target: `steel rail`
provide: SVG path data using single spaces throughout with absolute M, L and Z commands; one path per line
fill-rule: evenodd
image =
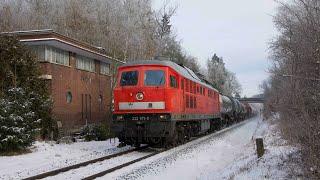
M 69 166 L 57 169 L 47 172 L 43 173 L 33 176 L 22 179 L 25 180 L 32 180 L 41 179 L 59 174 L 73 169 L 77 169 L 81 167 L 86 166 L 90 164 L 94 164 L 94 163 L 110 159 L 116 157 L 124 155 L 129 153 L 147 148 L 149 146 L 142 146 L 144 147 L 137 148 L 113 154 L 105 156 L 87 161 L 76 164 Z
M 145 156 L 128 162 L 117 166 L 100 172 L 84 178 L 81 179 L 84 180 L 91 180 L 101 177 L 110 173 L 128 166 L 135 163 L 146 159 L 156 155 L 174 148 L 178 146 L 173 146 L 169 148 L 157 151 Z M 212 133 L 199 136 L 196 137 L 189 140 L 184 143 L 177 145 L 179 146 L 182 145 L 186 144 L 190 142 L 201 138 L 206 136 L 215 137 L 232 130 L 243 125 L 247 122 L 253 119 L 254 118 L 250 118 L 248 119 L 243 121 L 232 125 L 229 127 L 221 129 Z M 207 140 L 205 139 L 199 142 L 197 143 L 202 143 L 200 142 Z

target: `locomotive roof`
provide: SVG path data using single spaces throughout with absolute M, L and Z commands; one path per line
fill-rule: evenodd
M 214 88 L 210 85 L 204 82 L 190 69 L 184 66 L 176 64 L 175 62 L 164 60 L 140 60 L 138 61 L 132 61 L 122 65 L 120 67 L 134 66 L 143 65 L 159 65 L 166 66 L 170 67 L 176 71 L 181 75 L 188 79 L 196 82 L 209 88 L 214 90 L 218 92 L 218 90 Z

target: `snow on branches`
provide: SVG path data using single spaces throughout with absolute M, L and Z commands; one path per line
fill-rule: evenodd
M 35 135 L 39 129 L 37 128 L 42 120 L 36 118 L 35 114 L 32 110 L 32 104 L 28 95 L 22 88 L 12 88 L 8 90 L 6 97 L 0 99 L 0 151 L 6 151 L 17 150 L 22 149 L 32 144 L 34 140 Z

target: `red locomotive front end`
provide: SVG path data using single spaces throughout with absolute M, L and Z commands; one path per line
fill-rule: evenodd
M 203 82 L 190 70 L 184 67 L 169 61 L 142 61 L 134 62 L 118 67 L 117 84 L 114 90 L 114 103 L 113 130 L 120 141 L 126 144 L 130 144 L 139 145 L 143 143 L 150 144 L 157 144 L 161 142 L 166 144 L 171 143 L 175 143 L 191 136 L 208 131 L 216 120 L 220 118 L 220 108 L 219 93 L 209 85 Z

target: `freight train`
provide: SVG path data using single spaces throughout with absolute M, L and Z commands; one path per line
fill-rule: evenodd
M 112 130 L 119 139 L 122 144 L 138 146 L 145 144 L 167 146 L 175 145 L 183 142 L 195 136 L 219 129 L 223 126 L 238 122 L 252 115 L 252 111 L 250 105 L 241 103 L 237 100 L 223 95 L 203 78 L 199 78 L 193 71 L 186 67 L 170 61 L 149 60 L 143 61 L 136 61 L 128 63 L 119 67 L 117 77 L 117 84 L 114 90 L 114 108 Z

